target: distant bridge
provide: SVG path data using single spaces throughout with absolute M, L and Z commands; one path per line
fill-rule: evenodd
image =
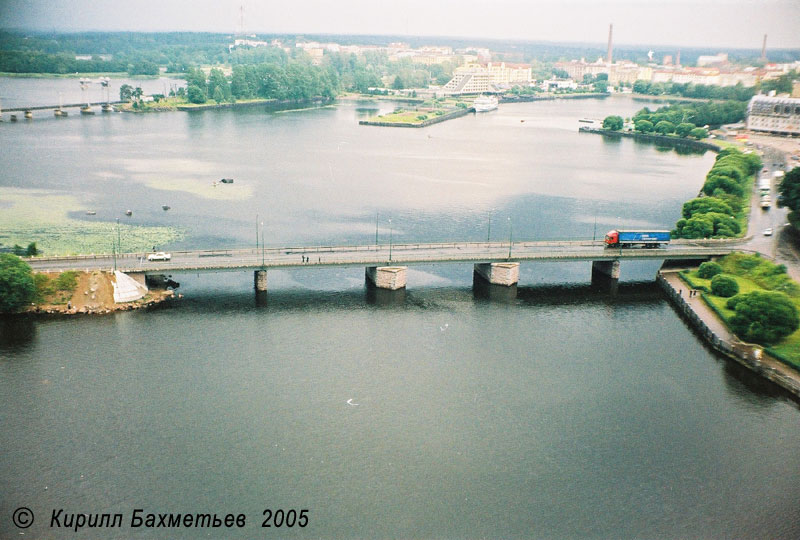
M 112 102 L 103 101 L 101 102 L 94 102 L 90 103 L 84 102 L 71 104 L 31 106 L 8 108 L 2 108 L 1 112 L 5 113 L 33 111 L 38 110 L 55 110 L 67 108 L 77 108 L 84 107 L 88 104 L 90 106 L 102 106 L 107 104 L 114 105 L 125 103 L 124 101 L 110 101 Z
M 88 255 L 34 258 L 28 261 L 36 271 L 93 270 L 117 270 L 142 277 L 183 271 L 200 272 L 214 272 L 250 269 L 255 271 L 256 290 L 266 290 L 266 271 L 272 269 L 342 266 L 366 266 L 368 279 L 380 288 L 396 289 L 405 287 L 405 272 L 408 265 L 443 263 L 474 263 L 476 272 L 490 283 L 509 286 L 518 283 L 520 262 L 592 261 L 592 281 L 605 278 L 616 281 L 620 274 L 620 262 L 624 260 L 701 260 L 726 255 L 735 250 L 730 244 L 705 245 L 685 240 L 677 240 L 665 247 L 653 249 L 633 248 L 606 248 L 602 241 L 476 242 L 416 243 L 344 246 L 302 246 L 182 251 L 171 253 L 171 260 L 149 261 L 146 253 L 129 253 L 118 255 Z

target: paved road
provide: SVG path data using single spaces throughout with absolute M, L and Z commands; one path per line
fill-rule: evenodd
M 770 195 L 772 206 L 768 209 L 761 209 L 760 204 L 761 198 L 758 189 L 758 180 L 754 184 L 754 192 L 751 198 L 751 206 L 748 233 L 752 238 L 747 244 L 747 248 L 759 252 L 772 258 L 776 258 L 778 239 L 783 228 L 787 222 L 788 209 L 777 207 L 776 202 L 778 193 L 777 189 L 781 179 L 773 177 L 776 171 L 782 171 L 786 166 L 784 153 L 769 147 L 765 147 L 763 157 L 764 167 L 757 177 L 761 178 L 765 177 L 769 179 L 771 184 Z M 764 235 L 765 229 L 772 229 L 773 233 L 770 237 Z
M 150 273 L 186 270 L 199 271 L 214 271 L 253 268 L 279 268 L 313 266 L 351 266 L 400 265 L 451 262 L 468 262 L 533 261 L 638 259 L 643 260 L 702 258 L 726 254 L 734 248 L 729 244 L 702 246 L 694 242 L 677 241 L 664 248 L 654 249 L 631 248 L 625 249 L 605 249 L 601 241 L 567 241 L 563 242 L 513 242 L 510 251 L 508 242 L 478 243 L 451 243 L 348 246 L 326 247 L 294 247 L 276 248 L 172 252 L 170 261 L 148 261 L 144 253 L 121 255 L 116 260 L 117 269 L 128 272 L 144 271 Z M 38 258 L 29 261 L 34 270 L 89 270 L 114 268 L 114 260 L 111 255 Z

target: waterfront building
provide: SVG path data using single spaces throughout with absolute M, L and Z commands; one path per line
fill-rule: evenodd
M 774 96 L 756 95 L 749 101 L 747 113 L 747 130 L 786 135 L 800 135 L 800 98 L 794 98 L 782 96 Z
M 502 88 L 518 85 L 529 86 L 533 80 L 531 67 L 526 64 L 519 64 L 493 63 L 489 62 L 486 66 L 473 63 L 456 68 L 453 77 L 442 89 L 445 94 L 455 95 L 464 94 L 474 94 L 490 92 L 495 92 Z

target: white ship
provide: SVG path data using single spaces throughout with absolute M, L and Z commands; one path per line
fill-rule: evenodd
M 498 99 L 494 96 L 490 96 L 480 95 L 473 103 L 476 112 L 486 112 L 494 110 L 498 108 Z

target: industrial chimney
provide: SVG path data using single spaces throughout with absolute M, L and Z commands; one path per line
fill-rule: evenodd
M 766 48 L 767 38 L 767 34 L 765 34 L 763 40 L 763 42 L 761 54 L 761 60 L 767 61 L 766 60 Z
M 607 63 L 610 64 L 612 63 L 612 42 L 613 24 L 609 24 L 608 46 L 607 55 Z

